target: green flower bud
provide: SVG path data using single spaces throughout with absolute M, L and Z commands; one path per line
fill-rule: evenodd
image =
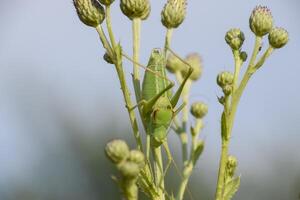
M 144 155 L 141 151 L 137 150 L 131 150 L 127 160 L 135 163 L 139 165 L 137 166 L 140 166 L 140 168 L 143 168 L 145 164 L 145 159 Z
M 124 15 L 125 15 L 130 19 L 139 18 L 143 20 L 144 20 L 149 16 L 151 9 L 149 0 L 121 0 L 120 5 L 120 7 Z
M 127 178 L 131 179 L 135 178 L 139 175 L 140 169 L 139 165 L 134 162 L 125 162 L 123 163 L 118 167 L 122 175 Z
M 235 28 L 234 28 L 232 29 L 231 29 L 226 33 L 225 40 L 228 45 L 234 50 L 239 50 L 243 44 L 243 43 L 245 39 L 244 33 L 239 29 Z
M 104 9 L 101 5 L 97 0 L 73 0 L 74 5 L 76 9 L 78 15 L 81 21 L 85 24 L 92 27 L 96 27 L 100 24 L 102 23 L 105 18 L 105 14 Z
M 196 102 L 192 104 L 190 111 L 192 115 L 196 118 L 200 119 L 204 117 L 207 113 L 208 111 L 208 107 L 205 103 L 201 102 Z
M 247 60 L 248 56 L 246 52 L 245 51 L 241 51 L 243 52 L 240 52 L 240 57 L 243 62 L 245 62 Z
M 289 39 L 289 37 L 288 33 L 285 29 L 276 27 L 271 30 L 268 37 L 269 41 L 269 44 L 274 48 L 281 48 L 286 45 Z
M 257 6 L 252 12 L 252 13 L 249 20 L 250 26 L 250 28 L 255 35 L 261 37 L 269 33 L 273 26 L 273 18 L 271 13 L 269 9 L 265 6 Z
M 235 157 L 230 155 L 227 160 L 226 167 L 227 174 L 231 177 L 233 177 L 237 166 L 238 165 L 237 158 Z
M 167 70 L 171 73 L 176 73 L 177 71 L 181 71 L 185 69 L 185 66 L 183 62 L 178 58 L 172 54 L 169 54 L 166 65 Z
M 232 73 L 227 71 L 225 71 L 220 73 L 219 73 L 217 77 L 217 84 L 222 88 L 228 85 L 232 85 L 233 83 L 234 77 Z
M 224 96 L 229 96 L 232 92 L 233 88 L 232 85 L 225 85 L 222 89 L 224 94 L 226 95 Z
M 100 3 L 106 6 L 108 6 L 112 4 L 115 0 L 99 0 Z
M 169 29 L 173 28 L 177 28 L 184 20 L 186 15 L 186 0 L 168 0 L 168 1 L 165 5 L 161 13 L 161 21 L 164 26 Z
M 107 156 L 113 163 L 117 164 L 124 160 L 128 157 L 129 153 L 129 148 L 125 141 L 121 140 L 113 140 L 107 144 L 105 148 L 105 151 Z
M 103 55 L 103 59 L 109 64 L 114 64 L 112 59 L 108 53 L 107 52 Z
M 196 53 L 192 53 L 188 55 L 187 56 L 185 60 L 185 61 L 191 65 L 189 66 L 193 68 L 193 71 L 190 77 L 190 79 L 194 81 L 198 80 L 201 76 L 202 72 L 202 61 L 200 55 Z M 185 76 L 188 72 L 189 67 L 185 65 L 182 66 L 186 66 L 182 71 L 182 75 Z

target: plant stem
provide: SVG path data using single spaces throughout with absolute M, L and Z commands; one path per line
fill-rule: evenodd
M 109 54 L 109 55 L 113 55 L 112 53 L 112 49 L 106 37 L 102 27 L 103 26 L 99 25 L 96 27 L 96 31 L 97 31 L 101 41 L 103 45 L 103 46 Z
M 139 59 L 140 43 L 140 35 L 141 23 L 141 19 L 139 18 L 134 18 L 132 21 L 133 42 L 133 61 L 134 59 L 133 66 L 133 81 L 136 99 L 137 103 L 140 102 L 141 98 L 140 82 L 139 67 L 137 63 L 139 63 Z
M 170 47 L 172 37 L 173 31 L 173 29 L 167 29 L 166 35 L 165 38 L 165 49 L 164 47 L 165 56 L 167 56 L 167 52 Z
M 182 180 L 180 184 L 178 192 L 176 198 L 176 200 L 182 200 L 184 196 L 185 191 L 187 187 L 188 182 L 193 170 L 194 165 L 193 165 L 191 161 L 189 161 L 185 166 L 183 174 Z
M 161 200 L 165 200 L 164 189 L 164 184 L 163 163 L 162 158 L 161 147 L 153 147 L 154 161 L 155 178 L 158 191 L 159 199 Z
M 122 185 L 123 185 L 123 192 L 126 200 L 138 200 L 138 188 L 136 184 L 136 180 L 134 178 L 133 180 L 129 179 L 130 180 L 125 179 Z
M 114 35 L 112 29 L 111 20 L 110 9 L 111 11 L 110 7 L 111 8 L 109 4 L 107 7 L 106 5 L 106 13 L 105 11 L 106 17 L 106 22 L 107 28 L 109 35 L 111 43 L 113 48 L 116 46 L 115 41 Z

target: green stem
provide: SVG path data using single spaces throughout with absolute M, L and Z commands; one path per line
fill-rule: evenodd
M 141 19 L 139 18 L 134 18 L 132 21 L 133 42 L 133 61 L 134 59 L 133 66 L 133 81 L 136 99 L 139 103 L 141 99 L 140 82 L 139 67 L 138 65 L 139 61 L 140 43 L 140 35 L 141 23 Z
M 106 5 L 106 13 L 105 11 L 106 17 L 106 23 L 110 39 L 113 49 L 116 45 L 114 35 L 112 29 L 111 18 L 110 11 L 111 9 L 109 8 L 111 8 L 109 4 L 107 7 Z
M 182 181 L 181 181 L 178 192 L 176 198 L 176 200 L 182 200 L 184 196 L 184 194 L 186 190 L 190 176 L 191 176 L 194 166 L 190 160 L 186 165 L 184 169 Z
M 129 179 L 130 180 L 125 179 L 123 182 L 123 195 L 124 195 L 126 200 L 138 200 L 138 188 L 136 184 L 136 180 L 134 178 L 133 180 Z
M 99 25 L 96 27 L 96 31 L 98 32 L 101 42 L 102 42 L 103 46 L 106 50 L 110 56 L 114 54 L 111 53 L 113 52 L 109 42 L 108 41 L 108 40 L 105 35 L 105 34 L 101 25 Z
M 167 29 L 166 35 L 165 38 L 165 48 L 164 46 L 165 57 L 167 54 L 167 52 L 170 47 L 172 37 L 173 31 L 173 29 Z
M 164 189 L 164 182 L 163 163 L 162 158 L 161 147 L 153 147 L 154 161 L 155 179 L 157 187 L 157 189 L 159 197 L 160 200 L 165 200 Z
M 235 63 L 234 77 L 233 86 L 233 92 L 235 92 L 238 86 L 239 75 L 242 63 L 242 61 L 240 57 L 240 53 L 239 50 L 235 50 L 233 51 Z

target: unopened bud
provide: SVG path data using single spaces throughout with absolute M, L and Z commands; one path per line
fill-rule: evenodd
M 227 71 L 226 71 L 219 73 L 217 77 L 217 83 L 222 89 L 224 86 L 231 85 L 233 84 L 234 77 L 232 73 Z
M 240 52 L 240 57 L 243 62 L 245 62 L 246 61 L 248 56 L 246 52 L 245 51 L 241 51 L 243 52 Z
M 171 73 L 176 73 L 177 71 L 181 71 L 185 69 L 185 64 L 178 58 L 172 54 L 169 54 L 166 65 L 167 70 Z
M 250 26 L 250 28 L 255 35 L 261 37 L 265 35 L 270 32 L 273 26 L 273 18 L 271 13 L 269 9 L 265 6 L 257 6 L 252 12 L 252 13 L 249 20 Z
M 117 164 L 124 160 L 128 157 L 129 153 L 129 148 L 125 141 L 121 140 L 113 140 L 107 144 L 105 148 L 105 151 L 107 156 L 113 163 Z
M 190 111 L 191 113 L 194 117 L 199 119 L 204 117 L 207 113 L 208 111 L 208 107 L 205 103 L 201 102 L 196 102 L 192 104 Z
M 112 4 L 115 0 L 99 0 L 100 3 L 106 6 L 108 6 Z
M 273 28 L 270 32 L 268 37 L 269 41 L 269 44 L 274 48 L 281 48 L 286 45 L 289 39 L 289 37 L 288 33 L 285 29 L 276 27 L 278 28 Z
M 226 95 L 224 96 L 229 96 L 231 94 L 233 89 L 232 85 L 225 85 L 224 87 L 223 85 L 222 91 L 223 89 L 223 93 Z
M 144 20 L 149 16 L 151 9 L 149 0 L 121 0 L 120 5 L 120 7 L 124 15 L 125 15 L 130 19 L 139 18 L 143 20 Z
M 127 161 L 129 162 L 126 162 L 122 163 L 119 167 L 119 169 L 122 175 L 126 178 L 132 179 L 137 177 L 139 175 L 140 169 L 139 165 L 133 162 Z
M 198 80 L 201 76 L 202 72 L 202 61 L 200 55 L 196 53 L 192 53 L 188 55 L 187 56 L 185 60 L 189 65 L 188 67 L 186 64 L 182 65 L 186 67 L 182 70 L 182 75 L 185 77 L 189 70 L 189 67 L 192 67 L 193 71 L 189 78 L 194 81 Z
M 135 163 L 138 164 L 139 167 L 142 168 L 144 167 L 145 163 L 145 159 L 144 155 L 141 151 L 137 150 L 131 150 L 127 160 Z
M 106 52 L 103 56 L 103 58 L 106 62 L 110 64 L 114 64 L 112 59 L 108 53 Z
M 232 29 L 231 29 L 226 33 L 225 40 L 228 45 L 234 50 L 239 50 L 243 44 L 243 43 L 245 39 L 244 33 L 239 29 L 235 28 L 234 28 Z
M 234 175 L 236 168 L 238 164 L 237 159 L 236 157 L 230 155 L 230 157 L 229 155 L 227 161 L 226 166 L 226 170 L 229 176 L 232 177 Z
M 76 9 L 78 15 L 81 21 L 85 24 L 92 27 L 96 27 L 104 21 L 105 15 L 104 9 L 101 5 L 97 0 L 73 0 L 74 5 Z
M 161 21 L 164 26 L 169 29 L 176 28 L 184 21 L 186 14 L 186 0 L 168 0 L 168 1 L 165 5 L 161 13 Z

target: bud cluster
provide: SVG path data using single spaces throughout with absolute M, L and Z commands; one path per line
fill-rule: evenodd
M 125 179 L 133 179 L 137 178 L 140 172 L 143 168 L 145 164 L 145 160 L 144 155 L 141 151 L 137 150 L 130 150 L 128 146 L 125 141 L 121 140 L 113 140 L 107 144 L 105 148 L 105 152 L 107 156 L 111 161 L 111 162 L 115 164 L 122 175 Z
M 168 1 L 165 5 L 161 13 L 161 21 L 164 26 L 169 29 L 176 28 L 184 21 L 186 14 L 186 4 L 187 4 L 186 0 L 168 0 Z
M 202 60 L 199 54 L 197 53 L 190 53 L 192 54 L 188 54 L 184 60 L 184 61 L 190 65 L 188 65 L 184 63 L 178 58 L 175 56 L 171 54 L 168 57 L 166 66 L 167 70 L 171 73 L 175 73 L 180 72 L 182 76 L 185 76 L 188 72 L 190 67 L 194 70 L 189 78 L 190 80 L 194 81 L 198 80 L 201 76 L 202 72 Z
M 230 95 L 232 91 L 233 81 L 234 81 L 234 77 L 232 73 L 227 71 L 222 71 L 224 72 L 219 73 L 217 77 L 217 84 L 222 88 L 223 92 L 226 96 Z

